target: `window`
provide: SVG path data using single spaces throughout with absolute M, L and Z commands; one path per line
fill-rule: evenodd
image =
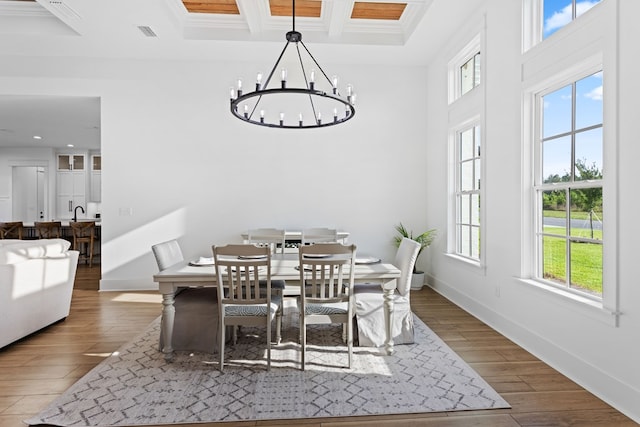
M 472 89 L 480 84 L 480 52 L 477 52 L 460 67 L 460 80 L 461 96 L 468 92 Z
M 476 35 L 448 64 L 449 99 L 449 103 L 452 103 L 466 94 L 481 84 L 481 60 L 480 35 Z
M 539 120 L 540 134 L 536 152 L 538 161 L 535 184 L 536 212 L 537 278 L 549 283 L 597 298 L 602 298 L 603 280 L 603 223 L 605 216 L 603 210 L 603 95 L 602 72 L 600 71 L 549 92 L 539 94 L 540 114 Z
M 542 0 L 543 18 L 542 39 L 545 39 L 555 32 L 581 15 L 601 1 L 602 0 Z
M 481 199 L 480 195 L 481 179 L 481 148 L 480 127 L 476 125 L 457 132 L 455 152 L 456 164 L 455 224 L 455 234 L 456 238 L 455 251 L 458 255 L 478 261 L 480 260 L 480 207 Z

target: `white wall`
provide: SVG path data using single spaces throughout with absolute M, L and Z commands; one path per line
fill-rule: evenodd
M 640 297 L 634 265 L 637 252 L 636 222 L 640 206 L 634 188 L 639 150 L 636 138 L 637 97 L 640 93 L 637 76 L 637 43 L 640 33 L 633 17 L 640 13 L 640 3 L 627 0 L 606 0 L 594 10 L 588 24 L 566 36 L 604 47 L 605 87 L 605 143 L 618 144 L 618 149 L 605 150 L 605 162 L 616 167 L 607 170 L 608 189 L 614 193 L 618 183 L 618 198 L 606 217 L 605 241 L 607 277 L 617 277 L 621 315 L 617 327 L 614 316 L 541 290 L 522 281 L 529 258 L 526 232 L 530 215 L 525 209 L 529 195 L 527 191 L 528 153 L 524 140 L 522 89 L 527 82 L 562 69 L 562 61 L 589 56 L 592 45 L 582 48 L 555 46 L 562 60 L 535 69 L 531 53 L 523 57 L 521 53 L 522 2 L 508 0 L 487 0 L 485 4 L 430 65 L 428 83 L 428 163 L 426 184 L 429 201 L 427 215 L 430 225 L 445 231 L 448 219 L 447 202 L 448 198 L 447 177 L 447 125 L 450 117 L 447 99 L 447 63 L 469 40 L 486 26 L 486 44 L 483 53 L 483 82 L 486 95 L 484 113 L 483 167 L 486 174 L 483 184 L 485 263 L 483 268 L 475 267 L 447 255 L 446 239 L 438 239 L 428 252 L 430 259 L 429 280 L 435 289 L 623 412 L 640 422 L 640 384 L 638 328 L 640 321 Z M 619 64 L 616 58 L 616 41 L 619 37 Z M 538 50 L 534 55 L 545 56 Z
M 156 288 L 151 278 L 157 269 L 150 251 L 151 244 L 178 237 L 187 258 L 210 254 L 211 245 L 242 241 L 239 234 L 251 227 L 268 226 L 299 228 L 310 226 L 332 226 L 348 231 L 360 252 L 391 259 L 395 251 L 392 241 L 394 226 L 400 221 L 417 230 L 427 228 L 424 160 L 426 153 L 426 114 L 424 97 L 405 94 L 425 94 L 425 68 L 370 67 L 323 65 L 328 73 L 336 73 L 355 83 L 359 101 L 355 118 L 344 125 L 315 130 L 290 130 L 268 129 L 243 123 L 229 114 L 228 89 L 240 73 L 251 75 L 266 64 L 222 62 L 158 62 L 25 58 L 12 58 L 11 67 L 16 75 L 22 67 L 31 69 L 29 77 L 0 77 L 0 93 L 66 94 L 101 97 L 102 183 L 102 290 Z

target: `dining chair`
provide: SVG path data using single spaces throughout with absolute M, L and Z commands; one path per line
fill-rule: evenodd
M 307 228 L 302 230 L 301 243 L 303 245 L 307 245 L 315 243 L 333 243 L 338 242 L 338 237 L 337 230 L 329 228 L 321 227 L 316 227 L 314 228 Z
M 316 324 L 332 324 L 337 323 L 343 325 L 343 338 L 346 342 L 348 351 L 348 369 L 352 366 L 353 329 L 352 325 L 353 313 L 354 264 L 356 249 L 356 245 L 346 245 L 339 243 L 319 243 L 310 245 L 302 245 L 299 250 L 300 294 L 298 305 L 300 319 L 301 369 L 305 370 L 306 358 L 306 345 L 307 325 Z
M 23 239 L 23 222 L 19 221 L 13 222 L 0 222 L 0 239 Z
M 271 275 L 271 252 L 269 247 L 260 247 L 250 244 L 231 244 L 224 246 L 212 246 L 220 307 L 219 312 L 219 369 L 223 372 L 224 364 L 224 358 L 226 327 L 233 326 L 233 344 L 237 344 L 237 326 L 266 326 L 267 370 L 271 368 L 271 322 L 276 318 L 276 329 L 280 336 L 282 313 L 282 298 L 280 293 L 272 292 Z
M 34 226 L 36 233 L 37 238 L 40 239 L 61 238 L 61 229 L 62 225 L 60 221 L 50 221 L 48 222 L 35 222 Z
M 246 243 L 269 246 L 271 250 L 272 254 L 278 252 L 278 248 L 280 248 L 280 253 L 284 253 L 286 241 L 285 238 L 285 229 L 269 228 L 259 228 L 248 230 Z
M 420 247 L 419 243 L 408 238 L 403 238 L 396 253 L 394 265 L 400 269 L 401 275 L 397 282 L 396 290 L 393 295 L 393 309 L 391 318 L 392 336 L 394 344 L 409 344 L 414 342 L 414 328 L 413 315 L 410 305 L 410 293 L 412 273 Z M 385 345 L 386 336 L 384 306 L 384 294 L 380 283 L 357 283 L 354 288 L 356 324 L 357 324 L 359 346 L 378 347 Z
M 181 287 L 174 292 L 174 305 L 175 309 L 172 342 L 172 349 L 180 351 L 195 351 L 207 353 L 213 353 L 217 350 L 218 334 L 218 314 L 217 291 L 215 287 Z M 159 271 L 162 271 L 176 264 L 184 262 L 184 257 L 179 242 L 175 239 L 153 245 L 152 249 Z M 161 352 L 166 342 L 161 329 L 159 340 L 159 349 Z
M 92 266 L 95 231 L 95 221 L 82 221 L 76 222 L 70 221 L 69 225 L 72 231 L 73 241 L 73 249 L 80 251 L 80 259 L 84 259 L 88 263 L 90 267 Z M 83 249 L 84 246 L 84 253 Z

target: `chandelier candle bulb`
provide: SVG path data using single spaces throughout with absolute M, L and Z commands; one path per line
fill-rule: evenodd
M 332 84 L 333 94 L 337 94 L 338 78 L 335 74 L 332 78 Z
M 280 126 L 283 126 L 284 118 L 284 114 L 282 111 L 280 114 L 280 118 L 279 122 Z
M 284 90 L 286 88 L 287 72 L 287 70 L 286 69 L 282 69 L 281 74 L 281 86 Z
M 240 79 L 238 79 L 237 84 L 237 95 L 238 97 L 242 96 L 242 80 Z
M 302 113 L 299 113 L 299 126 L 302 127 L 303 123 L 303 117 Z
M 256 82 L 256 91 L 258 91 L 260 90 L 263 76 L 261 72 L 259 72 L 257 73 Z
M 321 112 L 318 112 L 317 119 L 318 126 L 319 125 L 323 124 L 322 123 L 321 116 Z
M 248 105 L 245 104 L 244 107 L 244 116 L 247 120 L 248 118 Z
M 264 112 L 264 110 L 260 110 L 260 122 L 263 123 L 264 123 L 265 110 Z
M 310 90 L 314 91 L 315 81 L 315 70 L 311 70 L 310 75 L 309 82 Z
M 234 100 L 236 96 L 235 95 L 235 89 L 236 88 L 232 87 L 230 89 L 230 98 L 232 102 Z

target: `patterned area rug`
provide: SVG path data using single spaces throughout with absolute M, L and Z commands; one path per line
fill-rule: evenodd
M 285 309 L 287 314 L 283 320 L 283 342 L 273 347 L 271 372 L 266 371 L 263 329 L 243 328 L 243 335 L 236 346 L 226 345 L 224 373 L 218 371 L 217 355 L 177 352 L 173 363 L 167 364 L 157 348 L 160 321 L 156 319 L 142 334 L 103 361 L 35 417 L 25 421 L 28 425 L 48 424 L 59 426 L 112 426 L 187 423 L 244 420 L 307 418 L 508 408 L 509 404 L 419 319 L 415 318 L 416 344 L 396 346 L 394 356 L 382 355 L 381 349 L 354 347 L 353 369 L 347 369 L 346 347 L 341 344 L 341 327 L 328 325 L 309 327 L 306 371 L 299 370 L 297 314 Z

